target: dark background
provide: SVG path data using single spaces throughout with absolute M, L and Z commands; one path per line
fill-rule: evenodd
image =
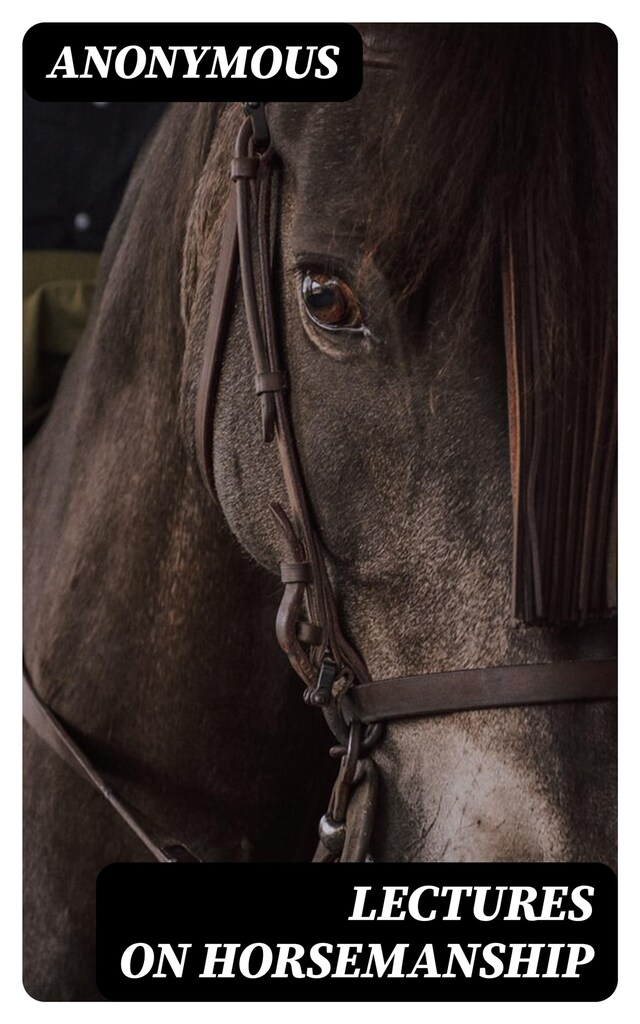
M 71 102 L 40 102 L 25 95 L 23 147 L 24 166 L 24 249 L 100 251 L 119 204 L 136 157 L 145 139 L 165 109 L 165 103 Z

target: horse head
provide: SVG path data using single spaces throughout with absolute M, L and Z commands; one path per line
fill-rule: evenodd
M 327 579 L 335 618 L 355 659 L 354 680 L 608 657 L 613 651 L 611 622 L 515 624 L 513 608 L 513 479 L 509 424 L 504 289 L 505 224 L 527 219 L 526 204 L 555 178 L 567 178 L 574 216 L 559 226 L 562 189 L 535 206 L 550 265 L 560 264 L 585 212 L 575 208 L 576 164 L 571 132 L 584 133 L 583 108 L 561 67 L 569 35 L 526 35 L 504 25 L 483 32 L 429 26 L 414 33 L 366 33 L 365 87 L 350 104 L 267 104 L 270 190 L 266 198 L 249 186 L 246 216 L 258 218 L 245 245 L 248 261 L 269 261 L 269 275 L 256 283 L 255 267 L 243 291 L 255 291 L 253 312 L 238 301 L 224 326 L 209 313 L 216 260 L 220 274 L 224 187 L 234 139 L 243 122 L 239 109 L 222 113 L 218 142 L 199 185 L 185 247 L 183 306 L 188 329 L 182 405 L 185 434 L 193 451 L 193 425 L 206 331 L 225 334 L 203 445 L 211 443 L 209 483 L 240 544 L 267 570 L 299 558 Z M 555 859 L 612 854 L 612 713 L 605 703 L 594 703 L 475 711 L 392 723 L 373 756 L 382 770 L 382 827 L 374 836 L 373 851 L 388 859 Z M 276 426 L 277 439 L 266 445 L 255 394 L 256 354 L 247 338 L 266 301 L 275 362 L 266 366 L 265 391 L 278 391 L 290 426 Z M 560 337 L 558 365 L 574 354 L 563 323 L 580 311 L 561 307 L 562 283 L 541 300 L 540 314 Z M 554 126 L 565 136 L 549 156 L 548 107 L 530 111 L 530 96 L 538 89 L 540 98 L 575 104 Z M 609 36 L 597 31 L 582 49 L 583 63 Z M 577 792 L 590 804 L 584 820 L 574 814 Z M 272 513 L 293 505 L 293 526 Z M 307 589 L 307 618 L 313 619 L 313 581 Z M 282 433 L 293 434 L 285 452 L 282 474 Z M 284 583 L 305 583 L 288 569 Z M 245 174 L 236 148 L 236 179 Z

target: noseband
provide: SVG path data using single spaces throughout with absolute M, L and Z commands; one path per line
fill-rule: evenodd
M 249 337 L 255 366 L 255 391 L 260 403 L 263 442 L 276 442 L 291 515 L 275 502 L 270 506 L 281 533 L 286 558 L 279 567 L 284 590 L 276 622 L 277 640 L 305 685 L 304 698 L 308 704 L 321 708 L 338 744 L 330 752 L 342 760 L 327 814 L 321 819 L 317 860 L 362 860 L 368 855 L 377 786 L 376 768 L 369 752 L 380 739 L 384 720 L 478 709 L 564 701 L 610 699 L 616 696 L 616 662 L 612 660 L 483 668 L 373 681 L 361 655 L 344 635 L 323 553 L 323 546 L 307 495 L 286 392 L 290 388 L 273 309 L 273 234 L 271 229 L 272 185 L 277 169 L 263 104 L 245 104 L 246 118 L 238 134 L 231 166 L 232 192 L 229 200 L 205 342 L 196 411 L 196 446 L 201 474 L 211 494 L 215 497 L 213 469 L 213 429 L 216 394 L 233 305 L 238 263 Z
M 213 436 L 216 393 L 233 310 L 239 268 L 248 331 L 255 368 L 255 389 L 259 402 L 264 443 L 276 442 L 291 515 L 275 502 L 269 507 L 280 530 L 285 557 L 279 568 L 284 589 L 276 623 L 277 640 L 305 685 L 304 698 L 309 705 L 321 708 L 337 742 L 329 752 L 341 762 L 327 812 L 321 820 L 316 861 L 360 861 L 368 859 L 376 803 L 377 771 L 370 751 L 380 741 L 386 720 L 480 709 L 566 701 L 615 699 L 617 692 L 616 661 L 610 660 L 492 667 L 372 681 L 365 661 L 343 631 L 323 552 L 323 545 L 307 495 L 287 397 L 290 386 L 273 308 L 273 183 L 279 171 L 262 104 L 245 104 L 247 116 L 238 134 L 231 169 L 233 185 L 228 202 L 204 346 L 196 410 L 196 449 L 201 476 L 214 499 Z M 144 815 L 116 795 L 55 714 L 38 698 L 26 667 L 24 671 L 24 716 L 43 740 L 89 782 L 98 789 L 158 861 L 198 860 L 188 849 L 153 825 Z

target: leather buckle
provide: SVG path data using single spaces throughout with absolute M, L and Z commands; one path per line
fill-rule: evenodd
M 312 706 L 321 707 L 327 705 L 331 697 L 333 683 L 336 677 L 337 669 L 336 663 L 331 658 L 326 658 L 322 661 L 315 689 L 309 695 L 308 701 Z
M 261 102 L 244 102 L 243 107 L 246 116 L 250 117 L 252 121 L 253 135 L 253 144 L 257 152 L 264 152 L 268 147 L 270 143 L 270 134 L 266 117 L 265 108 L 265 104 Z

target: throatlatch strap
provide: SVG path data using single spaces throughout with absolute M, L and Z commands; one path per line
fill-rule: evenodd
M 343 699 L 343 710 L 364 723 L 400 718 L 491 708 L 572 701 L 610 700 L 617 698 L 617 659 L 593 661 L 581 661 L 471 669 L 384 680 L 352 687 Z

